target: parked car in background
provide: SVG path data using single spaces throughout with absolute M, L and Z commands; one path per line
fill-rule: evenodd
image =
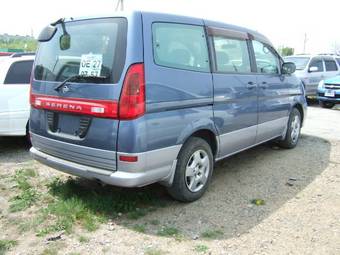
M 306 102 L 301 81 L 293 74 L 296 66 L 292 63 L 285 63 L 267 38 L 259 33 L 248 29 L 198 18 L 143 12 L 133 12 L 125 16 L 99 17 L 88 19 L 60 20 L 43 30 L 39 37 L 40 44 L 36 59 L 30 97 L 31 105 L 30 129 L 33 147 L 31 153 L 38 161 L 67 173 L 114 185 L 128 187 L 138 187 L 158 182 L 166 186 L 173 197 L 181 201 L 193 201 L 201 197 L 208 187 L 216 161 L 267 141 L 275 139 L 282 147 L 291 148 L 297 146 L 306 108 Z
M 20 53 L 16 53 L 10 56 L 0 58 L 0 136 L 23 136 L 28 135 L 28 123 L 30 107 L 29 102 L 30 77 L 34 60 L 34 54 Z
M 326 108 L 330 108 L 334 107 L 335 104 L 340 104 L 340 76 L 335 77 L 320 81 L 318 88 L 318 91 L 317 98 L 321 107 Z
M 296 55 L 292 56 L 284 57 L 284 60 L 295 63 L 296 67 L 295 75 L 300 78 L 305 88 L 306 96 L 316 96 L 317 90 L 318 85 L 320 81 L 326 79 L 336 76 L 340 73 L 340 56 L 324 55 Z

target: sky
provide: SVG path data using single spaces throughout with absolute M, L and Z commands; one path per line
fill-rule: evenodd
M 307 38 L 306 47 L 306 53 L 322 53 L 334 51 L 335 45 L 340 46 L 340 0 L 325 0 L 321 1 L 303 0 L 237 0 L 233 1 L 213 0 L 124 0 L 124 10 L 142 10 L 171 13 L 210 19 L 246 27 L 261 32 L 271 40 L 275 47 L 284 46 L 294 47 L 296 53 L 303 53 L 305 34 Z M 115 13 L 116 0 L 11 0 L 1 2 L 0 34 L 4 33 L 13 34 L 38 36 L 43 27 L 61 17 L 75 17 L 99 15 L 111 15 Z

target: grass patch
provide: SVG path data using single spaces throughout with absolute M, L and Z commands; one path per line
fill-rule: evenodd
M 197 245 L 194 247 L 194 251 L 198 252 L 199 253 L 205 253 L 209 250 L 208 246 L 204 245 L 200 244 L 202 245 Z
M 151 219 L 150 224 L 155 225 L 155 226 L 160 224 L 160 221 L 155 219 L 153 220 L 152 221 Z
M 201 237 L 208 239 L 216 239 L 222 237 L 224 233 L 220 230 L 206 230 L 208 231 L 204 231 L 201 235 Z
M 173 227 L 163 226 L 157 233 L 157 235 L 162 236 L 177 236 L 179 235 L 179 231 L 178 229 Z
M 80 243 L 87 243 L 91 240 L 87 237 L 85 236 L 79 236 L 79 239 L 78 239 Z
M 17 245 L 17 241 L 11 240 L 0 240 L 0 255 L 3 255 L 9 250 L 13 247 Z
M 156 209 L 160 203 L 159 198 L 155 197 L 154 190 L 153 192 L 147 188 L 143 190 L 132 190 L 120 189 L 112 187 L 102 187 L 95 185 L 90 187 L 83 184 L 79 181 L 74 179 L 69 179 L 65 181 L 60 179 L 56 179 L 48 185 L 50 198 L 47 207 L 41 210 L 41 217 L 47 219 L 48 225 L 38 231 L 38 235 L 42 236 L 52 232 L 61 231 L 71 232 L 75 224 L 79 224 L 87 230 L 92 231 L 96 230 L 100 224 L 107 221 L 108 219 L 117 217 L 117 215 L 124 215 L 129 219 L 138 219 L 144 216 L 149 212 Z
M 16 196 L 11 199 L 10 200 L 11 203 L 9 209 L 10 212 L 16 212 L 25 210 L 33 205 L 36 201 L 38 197 L 38 193 L 36 189 L 30 184 L 29 179 L 36 176 L 36 172 L 32 169 L 19 169 L 21 170 L 17 170 L 12 180 L 16 183 L 16 187 L 20 190 L 20 193 Z
M 137 224 L 133 226 L 133 230 L 140 233 L 145 233 L 146 231 L 146 225 L 142 224 Z
M 44 249 L 44 251 L 40 254 L 43 255 L 57 255 L 58 253 L 58 249 L 55 247 L 51 248 L 48 248 Z
M 147 248 L 149 249 L 146 249 L 144 254 L 147 255 L 163 255 L 167 253 L 159 249 L 151 248 Z

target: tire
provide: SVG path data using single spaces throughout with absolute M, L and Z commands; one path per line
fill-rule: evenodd
M 330 102 L 323 101 L 319 101 L 319 105 L 323 108 L 325 108 L 329 109 L 333 108 L 335 104 Z
M 177 163 L 173 183 L 168 189 L 169 194 L 176 200 L 183 202 L 192 202 L 202 197 L 209 185 L 214 165 L 214 160 L 211 148 L 209 144 L 204 139 L 196 137 L 190 137 L 182 148 L 177 159 Z
M 301 126 L 301 115 L 300 111 L 296 108 L 293 108 L 290 114 L 288 125 L 285 137 L 285 139 L 278 142 L 278 145 L 283 148 L 290 149 L 294 148 L 297 144 L 300 136 Z

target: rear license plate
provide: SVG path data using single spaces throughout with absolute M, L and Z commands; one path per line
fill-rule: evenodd
M 335 97 L 335 91 L 333 90 L 326 90 L 325 92 L 325 96 L 328 97 Z

